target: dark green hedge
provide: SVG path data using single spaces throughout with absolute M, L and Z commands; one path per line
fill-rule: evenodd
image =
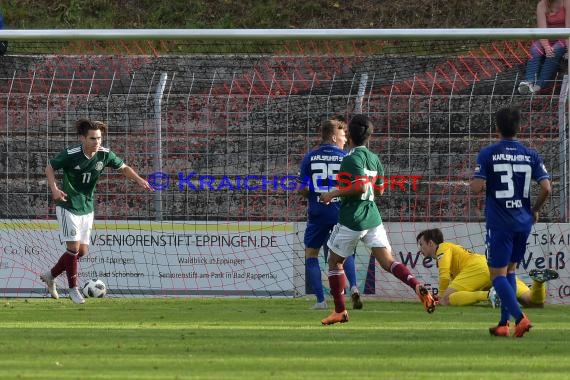
M 159 1 L 155 0 L 92 0 L 88 1 L 78 0 L 57 1 L 53 0 L 6 0 L 0 5 L 5 16 L 6 28 L 28 29 L 49 28 L 445 28 L 535 27 L 536 0 L 422 0 L 418 1 L 360 0 L 184 0 Z

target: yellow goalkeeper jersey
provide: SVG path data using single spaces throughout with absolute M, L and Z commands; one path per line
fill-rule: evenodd
M 448 287 L 450 282 L 465 268 L 469 260 L 474 256 L 482 256 L 470 251 L 459 245 L 448 242 L 444 242 L 439 245 L 436 253 L 436 257 L 438 265 L 439 275 L 439 290 L 440 294 L 444 293 Z

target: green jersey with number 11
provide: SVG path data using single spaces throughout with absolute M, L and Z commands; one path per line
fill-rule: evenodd
M 384 171 L 381 163 L 379 157 L 364 146 L 353 148 L 343 160 L 339 172 L 339 187 L 347 186 L 347 181 L 351 182 L 350 186 L 354 186 L 355 181 L 366 181 L 366 190 L 360 197 L 354 196 L 342 197 L 342 201 L 339 218 L 339 223 L 355 231 L 364 231 L 379 226 L 382 222 L 379 210 L 374 201 L 374 189 L 372 185 L 373 180 L 376 187 L 383 186 L 383 179 Z M 344 181 L 340 181 L 341 177 Z
M 83 215 L 88 214 L 94 211 L 94 192 L 96 184 L 104 168 L 109 166 L 115 169 L 120 169 L 126 164 L 113 152 L 106 148 L 100 147 L 98 151 L 89 159 L 84 153 L 82 145 L 66 148 L 50 161 L 51 167 L 55 170 L 62 169 L 64 174 L 62 191 L 67 194 L 67 201 L 58 201 L 57 205 L 62 207 L 70 211 L 76 215 Z

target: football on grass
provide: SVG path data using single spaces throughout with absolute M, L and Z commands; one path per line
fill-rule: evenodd
M 106 295 L 107 289 L 105 284 L 102 280 L 98 279 L 92 279 L 85 283 L 82 289 L 82 293 L 83 293 L 85 297 L 98 298 L 104 297 Z

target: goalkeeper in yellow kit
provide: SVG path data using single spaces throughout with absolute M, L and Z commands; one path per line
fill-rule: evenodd
M 436 228 L 422 231 L 417 236 L 417 242 L 423 255 L 435 259 L 437 263 L 439 272 L 439 304 L 444 305 L 462 306 L 470 305 L 483 301 L 489 300 L 494 307 L 498 306 L 500 300 L 494 296 L 486 256 L 472 252 L 457 244 L 445 241 L 441 230 Z M 531 289 L 517 277 L 517 299 L 525 307 L 543 307 L 546 299 L 546 288 L 544 283 L 549 280 L 558 278 L 558 273 L 550 269 L 538 270 L 534 269 L 528 273 L 533 280 Z

